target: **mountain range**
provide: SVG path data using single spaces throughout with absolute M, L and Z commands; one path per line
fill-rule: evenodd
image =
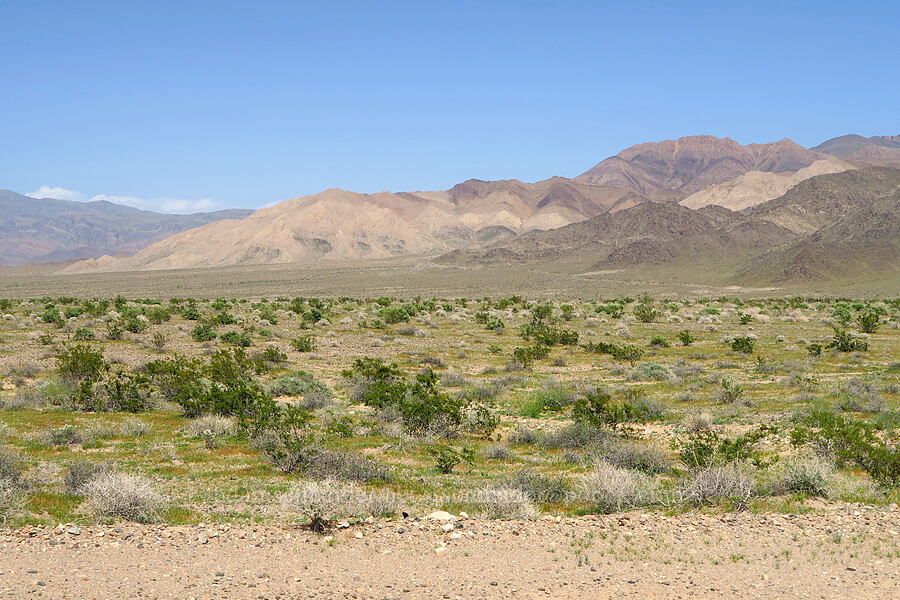
M 32 262 L 52 262 L 111 254 L 135 252 L 153 243 L 180 232 L 220 219 L 242 219 L 254 211 L 238 209 L 186 215 L 164 214 L 142 210 L 105 201 L 78 202 L 47 198 L 37 199 L 7 190 L 0 190 L 0 265 L 12 266 Z
M 786 139 L 770 143 L 742 145 L 729 138 L 695 136 L 636 145 L 604 160 L 575 178 L 556 177 L 535 183 L 469 180 L 443 191 L 357 193 L 336 189 L 286 201 L 247 216 L 210 213 L 203 225 L 167 235 L 158 228 L 143 246 L 133 233 L 127 249 L 122 242 L 113 252 L 71 264 L 63 272 L 148 270 L 333 261 L 420 255 L 437 263 L 467 266 L 512 262 L 549 261 L 580 257 L 596 269 L 646 265 L 697 265 L 715 256 L 734 281 L 777 282 L 885 271 L 877 261 L 890 258 L 900 245 L 895 226 L 894 184 L 900 163 L 900 137 L 842 136 L 808 149 Z M 878 218 L 886 219 L 889 225 L 877 225 Z
M 761 285 L 883 277 L 900 271 L 900 170 L 878 167 L 815 176 L 800 183 L 778 198 L 737 212 L 714 204 L 694 210 L 679 203 L 645 204 L 614 214 L 603 215 L 547 232 L 537 232 L 481 248 L 452 251 L 435 259 L 439 264 L 463 266 L 549 261 L 577 258 L 585 259 L 591 271 L 662 265 L 674 273 L 718 269 L 735 283 Z

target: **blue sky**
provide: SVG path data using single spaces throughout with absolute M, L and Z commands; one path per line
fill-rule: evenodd
M 231 207 L 257 207 L 336 186 L 361 192 L 443 189 L 467 178 L 539 180 L 553 175 L 574 176 L 631 144 L 702 133 L 731 137 L 745 144 L 789 137 L 806 146 L 846 133 L 893 135 L 900 133 L 900 2 L 424 2 L 164 2 L 56 2 L 0 0 L 0 188 L 78 199 L 101 197 L 157 210 L 178 211 Z

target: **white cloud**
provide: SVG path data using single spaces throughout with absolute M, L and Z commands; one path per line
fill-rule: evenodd
M 209 198 L 202 198 L 197 200 L 169 199 L 162 199 L 162 211 L 167 212 L 180 213 L 205 212 L 219 209 L 219 203 Z
M 27 196 L 40 199 L 43 198 L 48 198 L 61 200 L 80 201 L 84 201 L 83 195 L 79 192 L 63 188 L 58 186 L 54 187 L 43 185 L 34 191 L 26 195 Z
M 210 198 L 203 198 L 195 200 L 165 197 L 151 198 L 144 198 L 133 196 L 98 194 L 88 197 L 80 192 L 59 187 L 44 186 L 27 195 L 34 198 L 49 198 L 84 202 L 89 201 L 104 201 L 145 210 L 168 213 L 190 213 L 216 210 L 220 208 L 220 203 Z

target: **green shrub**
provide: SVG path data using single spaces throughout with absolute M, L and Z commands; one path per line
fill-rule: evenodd
M 513 362 L 518 368 L 525 369 L 529 368 L 534 360 L 546 358 L 549 354 L 549 347 L 540 344 L 536 344 L 528 347 L 516 347 L 513 351 Z
M 135 316 L 128 317 L 121 320 L 120 324 L 123 329 L 131 333 L 138 334 L 144 332 L 148 327 L 147 322 Z
M 856 338 L 849 332 L 835 328 L 832 341 L 828 344 L 827 348 L 832 348 L 840 352 L 864 352 L 868 350 L 868 343 L 863 340 Z
M 168 341 L 167 337 L 164 333 L 160 331 L 155 331 L 151 337 L 151 346 L 158 352 L 163 352 Z
M 650 340 L 649 345 L 656 347 L 667 348 L 671 345 L 669 341 L 662 336 L 658 335 L 653 335 Z
M 355 403 L 363 403 L 374 408 L 379 409 L 398 404 L 409 388 L 403 373 L 394 365 L 388 365 L 381 359 L 367 357 L 355 358 L 353 367 L 342 372 L 343 377 L 348 380 L 351 386 L 350 400 Z
M 572 413 L 573 419 L 578 423 L 582 423 L 597 429 L 607 426 L 615 427 L 623 423 L 644 421 L 658 417 L 660 413 L 658 408 L 647 403 L 641 398 L 627 397 L 619 401 L 614 401 L 610 393 L 598 388 L 594 392 L 590 392 L 575 401 Z
M 883 485 L 895 487 L 900 483 L 900 448 L 892 439 L 883 439 L 876 434 L 874 425 L 854 419 L 848 419 L 834 413 L 825 411 L 815 411 L 802 420 L 802 425 L 794 429 L 791 434 L 792 444 L 799 445 L 812 442 L 821 448 L 826 449 L 842 462 L 852 463 L 865 470 L 874 479 Z
M 633 312 L 637 320 L 643 323 L 650 323 L 656 320 L 660 316 L 660 312 L 653 307 L 652 304 L 642 302 L 634 307 Z
M 191 305 L 184 308 L 180 313 L 183 319 L 187 320 L 196 321 L 200 320 L 202 316 L 200 312 L 195 305 Z
M 153 307 L 145 310 L 145 315 L 149 322 L 153 324 L 161 324 L 170 320 L 171 314 L 169 310 L 161 307 Z
M 624 313 L 624 305 L 617 303 L 609 303 L 604 305 L 597 308 L 597 312 L 601 312 L 606 314 L 613 319 L 617 319 L 621 317 Z
M 679 332 L 678 337 L 683 346 L 688 346 L 692 344 L 695 340 L 695 339 L 689 330 L 683 330 Z
M 282 396 L 303 397 L 302 404 L 305 409 L 310 410 L 321 408 L 330 403 L 334 396 L 333 391 L 326 385 L 316 380 L 312 374 L 305 371 L 298 371 L 294 373 L 282 376 L 267 386 L 268 393 L 274 396 Z
M 210 325 L 204 324 L 199 324 L 191 331 L 191 336 L 194 341 L 199 343 L 209 341 L 216 339 L 217 335 Z
M 856 320 L 860 331 L 862 332 L 871 334 L 876 332 L 880 324 L 880 317 L 877 311 L 872 310 L 868 310 L 858 315 Z
M 88 344 L 72 344 L 63 348 L 59 353 L 56 359 L 58 372 L 66 380 L 76 383 L 85 382 L 92 383 L 99 380 L 109 367 L 101 351 L 92 349 Z
M 415 382 L 408 386 L 407 391 L 397 405 L 402 416 L 404 427 L 412 433 L 423 434 L 431 430 L 436 426 L 442 429 L 452 431 L 461 425 L 464 417 L 464 410 L 470 402 L 465 396 L 451 396 L 440 391 L 437 386 L 438 380 L 436 374 L 428 367 L 416 376 Z
M 159 361 L 147 366 L 157 385 L 165 385 L 173 395 L 171 399 L 183 407 L 186 417 L 191 418 L 206 414 L 238 417 L 240 426 L 247 428 L 265 426 L 265 421 L 277 405 L 264 391 L 253 375 L 261 368 L 248 357 L 243 349 L 219 350 L 199 369 L 204 378 L 195 378 L 197 363 L 178 358 L 167 361 Z
M 436 447 L 428 447 L 426 451 L 434 457 L 436 469 L 440 474 L 450 474 L 458 464 L 463 462 L 474 463 L 475 455 L 474 451 L 467 447 L 463 447 L 458 449 L 448 445 L 439 445 Z
M 78 327 L 72 335 L 72 339 L 76 341 L 89 341 L 95 339 L 95 335 L 93 331 L 86 327 Z
M 64 323 L 64 319 L 62 315 L 59 310 L 55 307 L 49 307 L 44 310 L 41 314 L 41 318 L 44 323 L 60 326 Z
M 746 354 L 751 354 L 754 350 L 754 341 L 750 337 L 744 336 L 738 336 L 733 339 L 730 344 L 732 351 L 739 352 Z
M 843 327 L 847 327 L 850 323 L 852 319 L 852 310 L 850 305 L 844 302 L 836 303 L 831 316 Z
M 106 328 L 106 338 L 111 341 L 116 341 L 121 340 L 124 336 L 124 332 L 122 328 L 117 324 L 113 322 L 108 322 Z
M 558 382 L 548 381 L 543 384 L 542 388 L 533 392 L 523 406 L 520 412 L 524 416 L 532 418 L 538 418 L 543 414 L 549 412 L 559 412 L 573 404 L 575 396 L 573 392 Z
M 248 332 L 228 331 L 219 336 L 220 340 L 231 345 L 241 347 L 248 347 L 252 345 L 252 339 Z
M 281 364 L 287 360 L 287 355 L 278 348 L 274 346 L 267 346 L 256 358 L 261 361 L 276 364 Z
M 83 408 L 96 411 L 122 411 L 134 413 L 148 410 L 153 407 L 149 394 L 149 380 L 142 375 L 126 373 L 122 371 L 116 371 L 107 377 L 99 386 L 92 398 L 92 405 Z
M 316 338 L 311 335 L 306 335 L 291 339 L 290 343 L 293 349 L 300 353 L 312 352 L 316 346 Z
M 633 363 L 640 359 L 644 354 L 644 350 L 638 346 L 625 344 L 619 345 L 613 343 L 601 342 L 590 342 L 582 346 L 587 352 L 599 354 L 609 354 L 616 360 L 628 361 Z
M 231 314 L 223 310 L 210 318 L 210 322 L 215 325 L 231 325 L 236 323 L 237 319 Z
M 171 358 L 152 361 L 146 365 L 146 372 L 154 387 L 166 401 L 174 401 L 178 395 L 192 395 L 201 385 L 202 374 L 200 361 L 187 358 L 177 355 Z
M 464 426 L 466 431 L 488 438 L 496 429 L 500 423 L 500 417 L 496 415 L 484 401 L 470 406 L 465 418 Z
M 407 322 L 410 320 L 410 316 L 406 309 L 400 306 L 389 306 L 379 309 L 378 316 L 388 324 L 394 324 L 403 322 Z
M 635 381 L 668 381 L 672 376 L 671 371 L 666 366 L 651 362 L 645 362 L 638 365 L 631 374 L 631 379 Z
M 713 465 L 738 461 L 751 460 L 760 465 L 765 464 L 764 458 L 756 449 L 756 444 L 763 438 L 775 433 L 775 428 L 770 426 L 761 426 L 755 430 L 732 439 L 722 438 L 713 431 L 699 431 L 692 434 L 685 439 L 675 440 L 674 445 L 677 451 L 677 457 L 682 463 L 691 468 L 703 468 Z

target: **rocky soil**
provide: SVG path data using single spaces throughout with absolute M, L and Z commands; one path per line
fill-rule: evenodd
M 826 507 L 816 514 L 794 515 L 725 514 L 664 516 L 637 513 L 531 521 L 490 521 L 475 519 L 401 519 L 340 525 L 324 536 L 297 527 L 202 524 L 194 526 L 148 526 L 125 524 L 83 528 L 73 525 L 0 530 L 0 598 L 272 598 L 444 598 L 900 598 L 900 510 L 894 505 L 888 508 Z

